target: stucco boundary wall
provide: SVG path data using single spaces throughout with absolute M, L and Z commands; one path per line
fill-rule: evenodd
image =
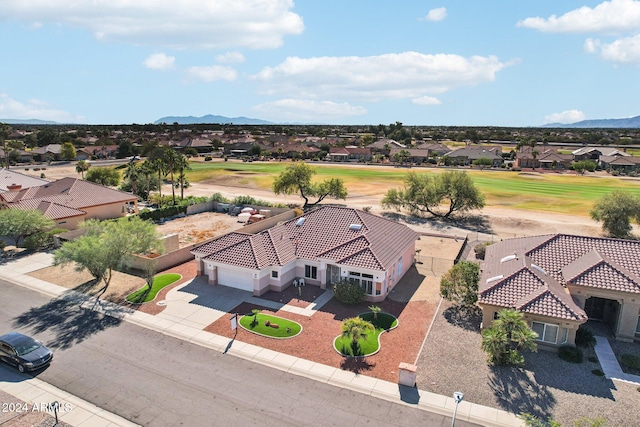
M 191 244 L 174 251 L 166 253 L 154 258 L 149 258 L 138 255 L 133 255 L 127 264 L 132 269 L 145 271 L 149 263 L 156 261 L 156 271 L 162 271 L 191 260 L 195 258 L 190 252 L 197 247 L 207 243 L 219 237 L 218 236 L 196 243 Z M 288 210 L 288 211 L 246 226 L 235 231 L 250 234 L 256 234 L 277 224 L 295 218 L 296 215 L 294 210 Z
M 216 206 L 216 202 L 210 201 L 207 202 L 199 203 L 192 205 L 187 206 L 186 214 L 188 215 L 192 215 L 204 212 L 207 212 L 214 211 Z

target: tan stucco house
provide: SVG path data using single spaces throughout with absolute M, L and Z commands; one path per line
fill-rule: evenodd
M 412 265 L 415 254 L 415 242 L 419 237 L 417 233 L 404 225 L 363 211 L 344 207 L 324 206 L 256 234 L 233 232 L 218 238 L 191 251 L 197 261 L 199 275 L 206 275 L 211 285 L 223 285 L 248 291 L 260 296 L 270 290 L 279 291 L 302 279 L 306 286 L 317 286 L 324 289 L 341 280 L 347 280 L 357 283 L 364 288 L 367 301 L 375 302 L 383 300 Z
M 483 311 L 483 327 L 490 326 L 499 311 L 504 308 L 514 308 L 522 312 L 529 325 L 539 336 L 538 340 L 542 347 L 554 348 L 565 344 L 574 345 L 577 328 L 589 319 L 609 324 L 616 339 L 623 341 L 640 340 L 640 242 L 635 241 L 557 234 L 504 240 L 487 247 L 479 288 L 479 304 Z
M 8 191 L 0 193 L 0 208 L 27 209 L 38 209 L 47 217 L 55 221 L 56 227 L 71 230 L 76 229 L 79 223 L 85 220 L 94 218 L 102 220 L 123 217 L 130 213 L 137 213 L 137 196 L 79 179 L 68 177 L 41 185 L 25 188 L 14 186 Z

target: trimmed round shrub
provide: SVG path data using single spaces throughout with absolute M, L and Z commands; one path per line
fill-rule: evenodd
M 560 358 L 568 362 L 573 363 L 582 363 L 584 357 L 583 352 L 580 348 L 569 346 L 561 346 L 558 354 Z
M 351 282 L 343 280 L 335 284 L 333 288 L 336 299 L 341 302 L 345 304 L 357 304 L 361 302 L 364 298 L 365 293 L 363 289 L 358 285 L 354 283 L 349 283 Z

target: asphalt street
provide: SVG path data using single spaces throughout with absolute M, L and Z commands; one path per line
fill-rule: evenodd
M 245 426 L 253 424 L 267 426 L 330 426 L 334 425 L 403 426 L 451 426 L 451 418 L 322 383 L 237 358 L 80 308 L 77 303 L 51 299 L 41 294 L 0 280 L 0 334 L 13 330 L 18 330 L 36 337 L 54 350 L 54 360 L 50 367 L 34 374 L 40 379 L 109 411 L 145 426 Z M 457 427 L 474 425 L 461 421 L 456 421 Z M 0 369 L 0 381 L 5 370 Z

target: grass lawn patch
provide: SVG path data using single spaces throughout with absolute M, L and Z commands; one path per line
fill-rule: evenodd
M 248 314 L 241 317 L 239 321 L 241 327 L 249 331 L 263 336 L 275 338 L 291 338 L 299 334 L 302 330 L 302 326 L 297 322 L 271 315 L 262 313 L 258 313 L 254 320 L 254 314 Z
M 486 205 L 525 210 L 586 216 L 598 199 L 616 189 L 627 191 L 640 197 L 640 189 L 635 181 L 626 180 L 614 177 L 599 177 L 549 173 L 537 174 L 490 170 L 483 171 L 466 169 L 479 189 L 486 197 Z M 421 174 L 439 174 L 451 169 L 447 168 L 403 168 L 313 163 L 318 173 L 312 180 L 319 181 L 328 178 L 339 178 L 343 180 L 346 188 L 350 190 L 356 189 L 367 194 L 378 194 L 382 197 L 389 188 L 400 188 L 407 173 L 414 172 Z M 191 182 L 206 180 L 236 180 L 237 185 L 270 190 L 274 180 L 291 162 L 254 162 L 250 163 L 222 162 L 206 163 L 191 163 L 192 169 L 186 173 Z
M 151 289 L 150 291 L 146 285 L 144 287 L 130 294 L 126 298 L 127 301 L 133 303 L 146 303 L 154 300 L 158 292 L 167 286 L 172 284 L 181 279 L 182 275 L 175 273 L 160 274 L 154 278 Z
M 372 323 L 375 328 L 375 333 L 369 334 L 366 338 L 361 338 L 358 342 L 361 352 L 360 356 L 369 356 L 377 353 L 380 349 L 380 335 L 397 327 L 398 323 L 398 319 L 391 314 L 382 312 L 378 313 L 376 319 L 371 311 L 357 315 L 361 318 Z M 354 356 L 351 346 L 351 337 L 338 336 L 334 341 L 334 348 L 342 355 L 350 357 Z

